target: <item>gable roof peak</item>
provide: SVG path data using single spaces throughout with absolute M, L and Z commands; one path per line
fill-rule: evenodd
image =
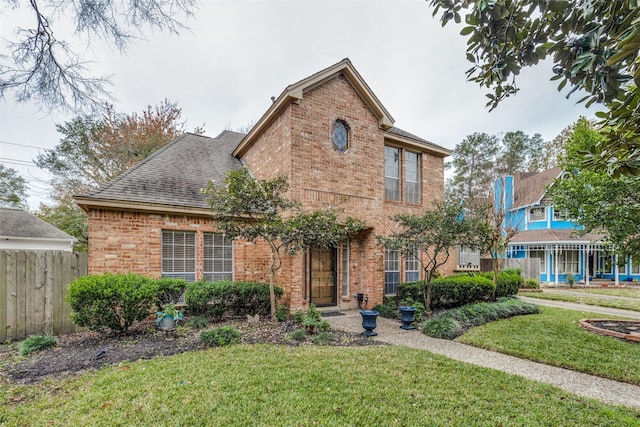
M 255 140 L 276 116 L 282 108 L 292 101 L 297 102 L 304 98 L 305 92 L 318 86 L 342 74 L 366 103 L 377 118 L 381 128 L 386 130 L 392 127 L 395 121 L 370 88 L 352 64 L 348 57 L 303 79 L 286 87 L 284 91 L 275 99 L 263 115 L 234 150 L 233 155 L 239 157 L 250 147 Z

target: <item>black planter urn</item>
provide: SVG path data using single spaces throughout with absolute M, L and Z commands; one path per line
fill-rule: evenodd
M 378 311 L 370 310 L 361 310 L 360 313 L 362 317 L 362 326 L 365 330 L 361 334 L 369 337 L 376 336 L 377 332 L 372 331 L 377 327 L 376 320 L 379 313 Z
M 414 329 L 416 328 L 412 325 L 415 320 L 415 316 L 416 308 L 409 306 L 399 306 L 400 315 L 400 319 L 402 323 L 400 327 L 401 329 L 408 330 Z

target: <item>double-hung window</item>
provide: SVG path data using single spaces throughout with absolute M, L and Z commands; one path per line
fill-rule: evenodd
M 204 279 L 208 281 L 225 280 L 233 280 L 233 242 L 225 237 L 223 234 L 209 233 L 204 233 L 204 251 L 203 255 Z
M 162 277 L 173 278 L 181 278 L 188 281 L 196 281 L 196 257 L 195 232 L 181 231 L 168 231 L 166 230 L 162 232 Z
M 420 187 L 420 154 L 406 151 L 405 156 L 405 202 L 415 204 L 420 204 L 421 200 Z
M 420 280 L 420 268 L 421 270 L 419 258 L 420 255 L 418 251 L 416 254 L 407 254 L 405 258 L 405 282 L 415 282 Z
M 400 201 L 401 197 L 400 186 L 400 149 L 393 147 L 385 146 L 385 199 L 388 200 Z
M 400 282 L 401 266 L 401 252 L 385 249 L 385 295 L 393 295 L 397 293 L 397 287 Z
M 544 221 L 546 218 L 546 211 L 545 207 L 533 207 L 529 209 L 529 220 L 530 222 L 537 221 Z

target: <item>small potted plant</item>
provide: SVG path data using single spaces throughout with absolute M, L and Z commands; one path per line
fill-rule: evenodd
M 167 331 L 168 330 L 175 330 L 176 322 L 183 319 L 183 315 L 182 311 L 178 310 L 175 304 L 164 304 L 162 307 L 162 311 L 156 312 L 156 325 L 159 329 Z

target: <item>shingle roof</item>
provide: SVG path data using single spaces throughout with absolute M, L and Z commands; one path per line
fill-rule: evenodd
M 575 233 L 575 230 L 567 229 L 542 229 L 538 230 L 528 230 L 519 232 L 510 239 L 509 244 L 540 243 L 578 243 L 601 242 L 604 236 L 600 234 L 591 233 L 587 233 L 581 236 Z
M 95 190 L 78 196 L 83 202 L 89 199 L 158 204 L 182 207 L 209 208 L 201 191 L 210 179 L 220 182 L 227 171 L 243 167 L 241 161 L 230 154 L 244 136 L 244 134 L 228 131 L 224 131 L 214 138 L 187 133 L 181 136 L 160 150 L 134 166 L 118 177 Z
M 450 152 L 450 150 L 419 137 L 413 134 L 398 128 L 394 126 L 386 130 L 386 132 L 395 135 L 412 140 L 430 148 L 435 149 L 439 151 Z
M 21 209 L 9 208 L 0 208 L 0 237 L 29 238 L 48 239 L 76 241 L 77 239 L 52 225 L 29 213 Z
M 561 168 L 555 167 L 539 173 L 519 173 L 514 175 L 514 201 L 511 210 L 527 206 L 538 203 L 544 195 L 547 186 L 551 184 L 561 173 Z

